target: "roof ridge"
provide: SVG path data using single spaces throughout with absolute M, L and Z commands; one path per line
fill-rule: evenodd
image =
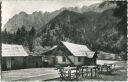
M 8 44 L 2 43 L 2 45 L 11 45 L 9 46 L 14 45 L 21 46 L 23 45 L 13 44 Z
M 80 45 L 86 46 L 87 45 L 79 44 L 73 43 L 65 41 L 60 41 L 62 42 L 66 42 L 71 44 Z

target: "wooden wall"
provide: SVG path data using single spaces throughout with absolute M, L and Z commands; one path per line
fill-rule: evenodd
M 2 60 L 2 69 L 5 70 L 12 69 L 10 70 L 17 69 L 30 68 L 42 67 L 43 65 L 43 64 L 42 60 L 40 56 L 34 56 L 36 57 L 30 56 L 26 57 L 3 57 Z

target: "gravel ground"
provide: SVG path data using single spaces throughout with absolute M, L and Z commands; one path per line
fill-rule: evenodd
M 3 71 L 2 74 L 2 80 L 10 80 L 8 81 L 12 80 L 16 80 L 29 79 L 31 80 L 31 78 L 36 77 L 40 77 L 41 78 L 40 76 L 43 76 L 47 78 L 42 78 L 44 80 L 48 78 L 46 77 L 49 77 L 48 79 L 50 79 L 50 75 L 51 74 L 52 75 L 56 75 L 57 74 L 57 70 L 56 72 L 55 68 L 32 68 L 30 69 L 23 69 L 17 70 Z

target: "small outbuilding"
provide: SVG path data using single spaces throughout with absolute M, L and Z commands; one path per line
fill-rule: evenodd
M 45 55 L 44 60 L 47 60 L 47 65 L 51 66 L 56 65 L 65 65 L 63 66 L 68 65 L 72 66 L 87 65 L 95 65 L 96 63 L 97 54 L 95 54 L 95 52 L 90 50 L 86 45 L 75 44 L 73 43 L 65 42 L 61 41 L 57 46 L 55 46 L 48 51 L 42 54 Z
M 2 44 L 2 68 L 3 70 L 12 69 L 22 68 L 24 63 L 24 58 L 28 56 L 29 56 L 24 49 L 22 45 L 7 44 Z
M 42 60 L 42 56 L 34 55 L 26 52 L 26 51 L 22 45 L 10 44 L 2 44 L 2 70 L 7 70 L 12 69 L 10 70 L 15 69 L 30 68 L 42 67 L 43 66 L 42 63 L 43 65 Z

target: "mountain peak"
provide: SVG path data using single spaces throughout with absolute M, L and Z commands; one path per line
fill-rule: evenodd
M 27 13 L 23 11 L 22 11 L 18 14 L 21 15 L 27 15 Z
M 31 14 L 42 14 L 42 12 L 40 11 L 36 11 Z
M 69 13 L 72 12 L 66 9 L 61 12 L 62 13 Z

